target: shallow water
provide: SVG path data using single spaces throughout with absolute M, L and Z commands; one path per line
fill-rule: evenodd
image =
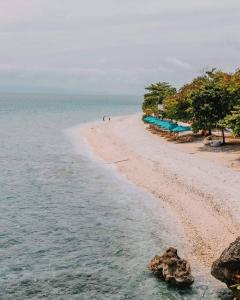
M 167 213 L 158 201 L 119 177 L 111 169 L 92 159 L 86 153 L 85 145 L 80 140 L 77 152 L 69 136 L 65 134 L 66 129 L 77 124 L 99 119 L 104 115 L 119 115 L 133 113 L 139 110 L 141 98 L 135 97 L 75 96 L 4 95 L 0 96 L 0 163 L 1 167 L 0 182 L 0 299 L 204 299 L 225 299 L 221 291 L 212 290 L 205 279 L 200 277 L 192 289 L 185 291 L 172 289 L 152 276 L 147 270 L 146 265 L 155 254 L 160 252 L 169 244 L 177 246 L 181 243 L 174 234 L 174 225 L 169 222 Z

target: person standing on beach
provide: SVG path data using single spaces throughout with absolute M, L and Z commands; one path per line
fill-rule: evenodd
M 105 121 L 105 116 L 103 116 L 103 121 Z
M 109 116 L 109 122 L 111 120 Z

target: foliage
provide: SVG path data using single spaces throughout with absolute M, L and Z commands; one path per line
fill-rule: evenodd
M 165 99 L 163 105 L 164 103 L 164 117 L 171 119 L 184 121 L 188 121 L 191 120 L 191 112 L 190 110 L 191 106 L 190 102 L 188 98 L 180 97 L 179 94 L 176 94 Z
M 223 123 L 225 126 L 226 127 L 232 130 L 234 136 L 240 136 L 240 105 L 236 106 L 235 106 L 231 113 L 224 118 Z
M 200 90 L 195 91 L 191 94 L 192 102 L 191 109 L 192 107 L 192 127 L 195 132 L 202 129 L 207 130 L 211 133 L 211 130 L 215 128 L 220 128 L 222 132 L 223 144 L 225 143 L 224 129 L 226 128 L 226 122 L 223 121 L 229 114 L 240 98 L 240 75 L 239 71 L 232 74 L 219 71 L 213 70 L 206 73 L 206 80 Z
M 169 84 L 170 83 L 162 82 L 157 82 L 159 83 L 152 84 L 145 88 L 148 92 L 144 95 L 144 101 L 142 107 L 143 111 L 147 114 L 156 113 L 158 112 L 158 104 L 162 104 L 165 98 L 172 95 L 176 93 L 176 89 Z
M 220 70 L 213 69 L 200 76 L 194 78 L 191 82 L 184 85 L 177 91 L 174 87 L 165 82 L 161 82 L 154 84 L 152 84 L 146 88 L 147 92 L 144 96 L 144 101 L 142 107 L 145 114 L 158 113 L 158 104 L 163 104 L 163 116 L 170 119 L 191 122 L 193 130 L 197 132 L 200 130 L 208 130 L 210 134 L 213 128 L 219 128 L 222 130 L 223 142 L 225 141 L 224 134 L 224 129 L 228 128 L 232 129 L 234 135 L 240 136 L 240 69 L 232 73 L 227 73 Z
M 165 112 L 165 116 L 170 119 L 178 120 L 183 121 L 188 121 L 192 120 L 191 99 L 191 95 L 193 92 L 201 89 L 205 83 L 207 81 L 206 76 L 200 76 L 196 78 L 190 83 L 186 84 L 182 87 L 179 90 L 175 95 L 166 98 L 163 103 L 164 105 Z
M 202 130 L 210 130 L 216 128 L 220 126 L 220 121 L 225 118 L 232 108 L 231 103 L 231 97 L 227 91 L 221 87 L 214 81 L 209 81 L 204 87 L 204 88 L 198 91 L 193 92 L 191 96 L 192 102 L 192 126 L 194 131 Z

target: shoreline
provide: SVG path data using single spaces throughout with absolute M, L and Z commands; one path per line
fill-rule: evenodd
M 155 197 L 174 214 L 177 223 L 183 228 L 185 243 L 188 248 L 190 258 L 199 262 L 203 266 L 209 268 L 211 264 L 232 241 L 240 234 L 240 222 L 239 218 L 240 212 L 240 191 L 238 187 L 240 182 L 240 173 L 227 167 L 219 161 L 211 159 L 212 154 L 207 157 L 206 153 L 203 155 L 192 150 L 190 145 L 177 145 L 166 142 L 163 138 L 154 135 L 146 130 L 146 126 L 141 120 L 140 114 L 113 118 L 111 121 L 88 124 L 79 129 L 80 133 L 88 143 L 93 152 L 105 162 L 112 165 L 131 182 L 149 192 Z

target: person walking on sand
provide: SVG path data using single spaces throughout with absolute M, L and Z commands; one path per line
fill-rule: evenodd
M 104 115 L 102 120 L 105 121 L 105 117 Z
M 109 116 L 109 122 L 111 120 Z

